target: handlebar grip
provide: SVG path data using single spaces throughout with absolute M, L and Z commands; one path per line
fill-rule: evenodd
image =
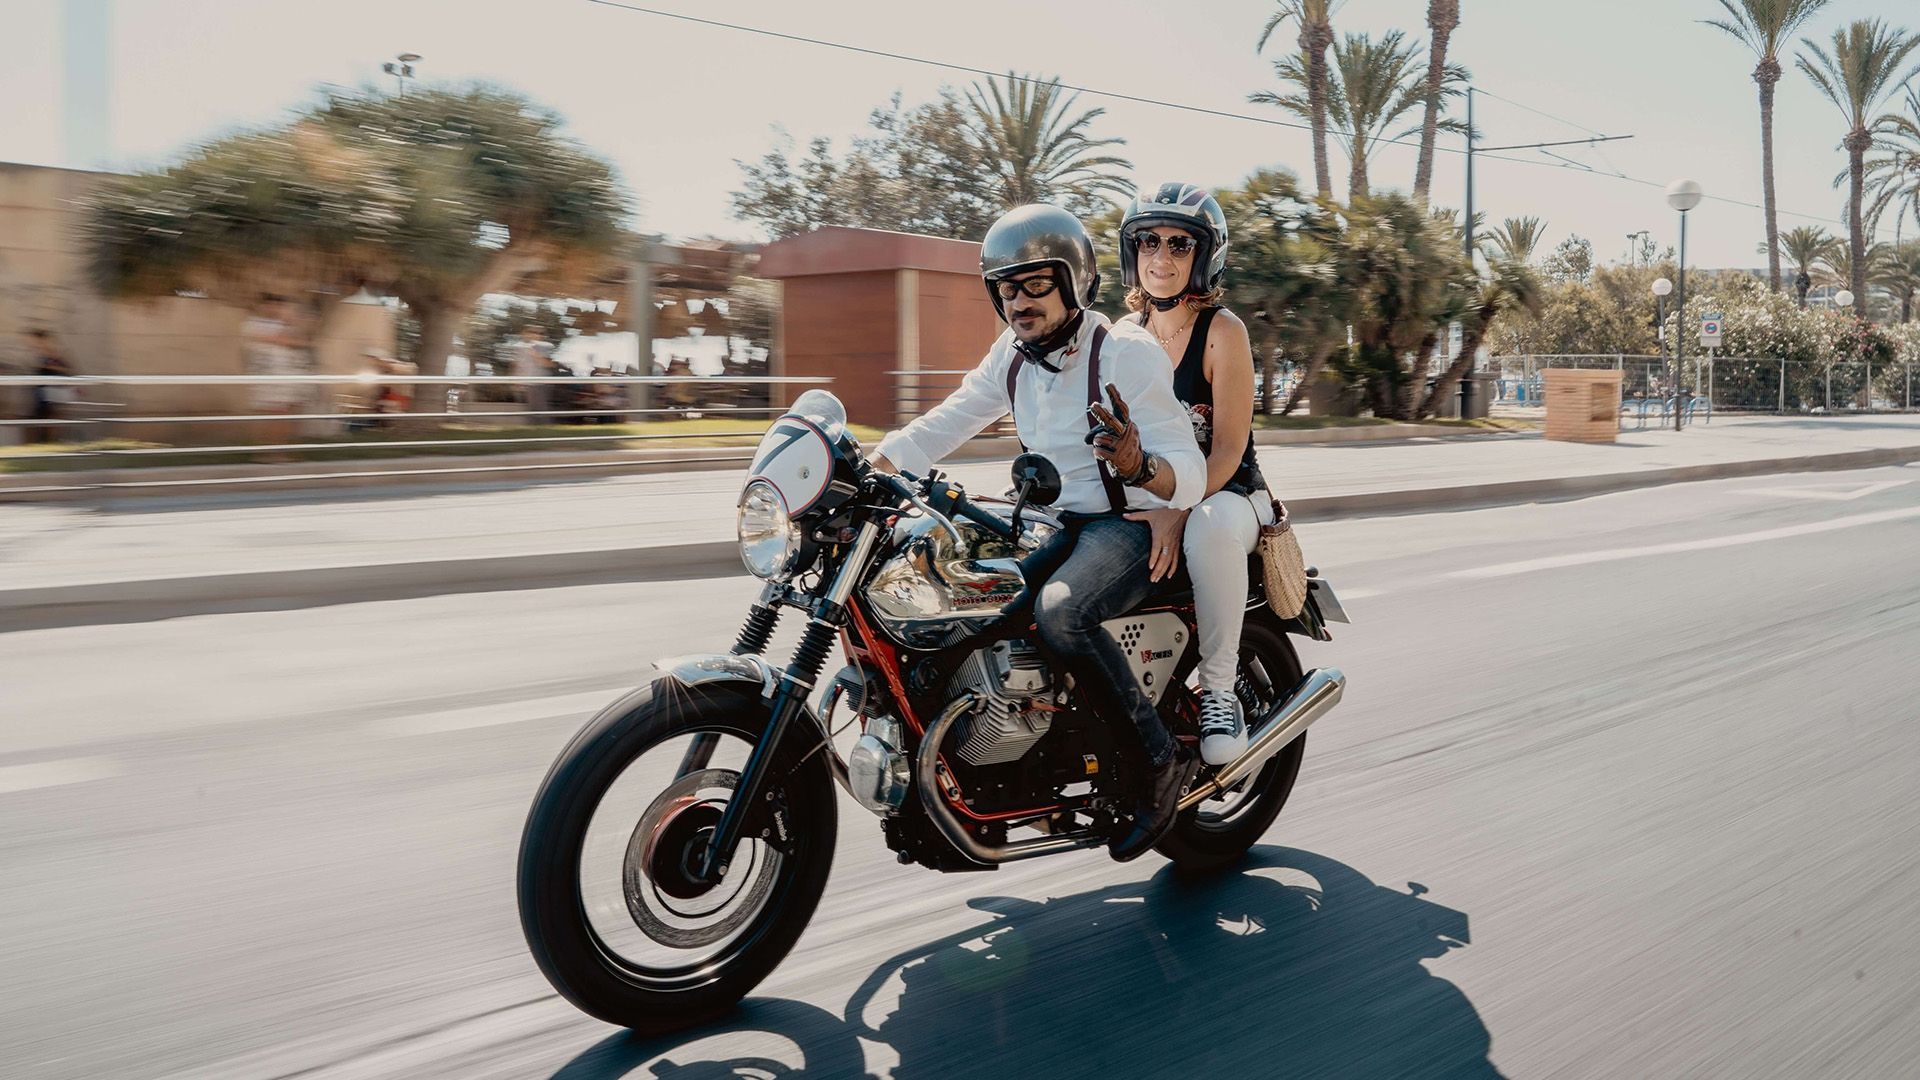
M 991 512 L 979 507 L 961 495 L 955 500 L 954 509 L 956 514 L 985 528 L 1007 541 L 1014 541 L 1016 537 L 1010 523 Z

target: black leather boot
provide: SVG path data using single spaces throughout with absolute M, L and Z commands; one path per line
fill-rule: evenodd
M 1200 763 L 1198 756 L 1176 743 L 1174 758 L 1151 773 L 1147 791 L 1138 804 L 1131 829 L 1110 843 L 1110 855 L 1117 862 L 1130 861 L 1153 847 L 1173 825 L 1177 817 L 1179 797 L 1198 771 Z

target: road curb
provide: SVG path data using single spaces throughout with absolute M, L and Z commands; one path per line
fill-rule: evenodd
M 356 489 L 442 489 L 487 483 L 580 480 L 671 472 L 743 469 L 753 447 L 744 444 L 732 446 L 693 446 L 604 451 L 544 451 L 482 455 L 430 456 L 280 464 L 241 464 L 0 474 L 0 503 L 71 501 L 103 497 L 122 498 L 297 491 L 347 492 Z M 1413 439 L 1461 439 L 1538 436 L 1532 431 L 1462 430 L 1442 425 L 1396 424 L 1301 430 L 1256 430 L 1255 443 L 1260 446 L 1395 443 Z M 1005 437 L 973 439 L 946 460 L 953 462 L 1009 460 L 1019 452 L 1017 440 Z
M 0 632 L 66 626 L 130 622 L 222 612 L 272 610 L 461 593 L 725 576 L 744 572 L 733 541 L 714 541 L 580 551 L 179 577 L 0 590 Z M 1304 522 L 1572 499 L 1677 483 L 1799 472 L 1832 471 L 1899 465 L 1920 461 L 1920 445 L 1640 470 L 1633 472 L 1526 480 L 1294 499 L 1288 503 L 1291 513 Z

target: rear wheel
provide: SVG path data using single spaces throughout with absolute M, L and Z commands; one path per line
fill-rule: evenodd
M 1184 872 L 1205 873 L 1236 864 L 1264 834 L 1284 807 L 1296 780 L 1304 754 L 1304 732 L 1273 757 L 1259 772 L 1233 789 L 1184 813 L 1155 848 Z M 1243 626 L 1236 691 L 1249 722 L 1286 697 L 1303 679 L 1302 667 L 1290 641 L 1279 631 L 1250 617 Z
M 836 808 L 830 775 L 821 755 L 806 756 L 803 738 L 789 738 L 771 765 L 768 805 L 784 807 L 785 841 L 771 828 L 749 830 L 719 882 L 703 882 L 693 873 L 765 722 L 765 705 L 756 692 L 723 685 L 689 689 L 663 679 L 604 710 L 568 745 L 543 782 L 527 821 L 520 852 L 518 886 L 522 925 L 534 958 L 555 988 L 585 1013 L 650 1035 L 695 1024 L 726 1011 L 773 970 L 802 933 L 825 887 L 836 838 Z

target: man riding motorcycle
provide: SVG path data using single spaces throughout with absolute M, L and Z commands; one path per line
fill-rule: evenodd
M 981 270 L 990 296 L 1008 327 L 955 392 L 935 408 L 882 440 L 871 462 L 883 470 L 921 472 L 1011 412 L 1023 447 L 1048 457 L 1060 470 L 1062 530 L 1026 562 L 1030 582 L 1042 581 L 1033 599 L 1035 623 L 1042 643 L 1088 692 L 1104 716 L 1131 718 L 1150 768 L 1132 828 L 1109 845 L 1114 859 L 1125 862 L 1150 849 L 1173 824 L 1181 791 L 1198 770 L 1198 758 L 1177 744 L 1130 671 L 1126 656 L 1100 623 L 1137 607 L 1153 587 L 1148 570 L 1156 540 L 1147 524 L 1123 518 L 1129 511 L 1192 507 L 1206 492 L 1206 464 L 1185 411 L 1174 396 L 1170 366 L 1154 338 L 1137 325 L 1114 323 L 1089 308 L 1100 287 L 1093 246 L 1083 224 L 1063 209 L 1036 203 L 1010 211 L 994 223 L 982 243 Z

